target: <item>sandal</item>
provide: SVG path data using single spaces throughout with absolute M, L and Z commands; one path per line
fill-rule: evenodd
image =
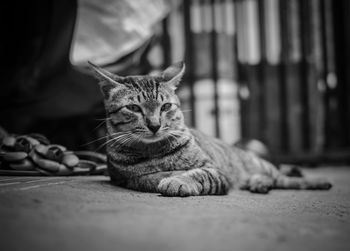
M 106 164 L 106 156 L 97 152 L 87 151 L 69 151 L 64 146 L 55 144 L 50 144 L 50 142 L 43 134 L 30 134 L 26 135 L 3 135 L 0 139 L 0 175 L 33 176 L 59 176 L 82 175 L 89 175 L 106 174 L 107 169 Z

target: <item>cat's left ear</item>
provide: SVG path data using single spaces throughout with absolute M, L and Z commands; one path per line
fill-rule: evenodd
M 182 61 L 180 61 L 170 66 L 166 69 L 163 71 L 162 76 L 165 81 L 165 85 L 168 85 L 171 89 L 176 90 L 185 72 L 185 63 Z
M 96 78 L 100 81 L 99 84 L 102 92 L 104 96 L 108 99 L 111 91 L 113 89 L 122 87 L 123 77 L 120 77 L 112 73 L 107 71 L 96 65 L 88 61 L 88 63 L 94 74 Z

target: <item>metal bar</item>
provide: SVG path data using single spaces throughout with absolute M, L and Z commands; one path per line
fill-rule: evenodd
M 215 4 L 218 4 L 218 2 L 214 0 L 210 0 L 211 14 L 212 20 L 211 41 L 210 53 L 211 59 L 211 65 L 212 69 L 211 69 L 213 84 L 214 82 L 214 105 L 215 127 L 215 133 L 216 137 L 220 137 L 220 111 L 219 106 L 218 85 L 218 69 L 217 64 L 218 60 L 217 49 L 218 51 L 217 44 L 217 36 L 215 12 Z
M 336 71 L 335 64 L 334 36 L 333 25 L 333 13 L 332 0 L 322 0 L 322 13 L 323 31 L 323 38 L 325 42 L 323 47 L 325 60 L 324 59 L 326 76 L 326 81 L 325 106 L 325 133 L 326 137 L 325 142 L 325 148 L 331 148 L 334 143 L 335 139 L 332 134 L 332 126 L 336 120 L 334 117 L 335 114 L 332 111 L 331 106 L 332 94 L 337 85 Z
M 329 144 L 330 139 L 329 136 L 329 115 L 330 117 L 329 110 L 327 104 L 329 100 L 328 98 L 329 88 L 327 82 L 327 74 L 329 71 L 328 67 L 328 63 L 327 42 L 328 44 L 327 37 L 327 22 L 326 15 L 325 2 L 324 0 L 320 0 L 320 12 L 321 18 L 320 16 L 321 28 L 321 40 L 325 42 L 322 43 L 322 48 L 323 59 L 322 66 L 323 68 L 322 77 L 324 81 L 325 85 L 325 93 L 323 98 L 324 106 L 325 126 L 324 124 L 325 144 L 326 148 Z
M 261 127 L 260 126 L 261 130 L 259 139 L 263 141 L 263 142 L 267 142 L 268 140 L 266 137 L 266 129 L 268 121 L 267 116 L 268 112 L 266 108 L 266 96 L 267 92 L 266 87 L 266 70 L 267 66 L 266 55 L 266 36 L 265 11 L 264 7 L 265 3 L 265 0 L 258 0 L 259 29 L 259 33 L 260 39 L 259 38 L 260 46 L 261 60 L 259 65 L 257 69 L 259 71 L 258 75 L 260 79 L 259 83 L 260 93 L 259 102 L 260 104 L 258 114 Z
M 286 65 L 288 61 L 288 52 L 289 48 L 288 43 L 288 39 L 290 39 L 288 36 L 288 17 L 288 5 L 288 1 L 279 0 L 280 10 L 280 16 L 281 24 L 280 28 L 281 44 L 281 49 L 282 47 L 281 53 L 282 59 L 280 65 L 280 81 L 281 79 L 280 88 L 280 110 L 279 114 L 280 118 L 280 130 L 281 136 L 280 134 L 281 140 L 280 145 L 284 152 L 288 152 L 289 140 L 288 125 L 287 120 L 288 108 L 286 100 L 287 100 L 287 95 L 286 78 L 287 72 Z
M 350 135 L 349 131 L 350 123 L 350 103 L 349 99 L 350 91 L 350 74 L 349 70 L 350 66 L 350 51 L 349 47 L 350 39 L 349 24 L 350 20 L 349 16 L 350 6 L 350 1 L 346 0 L 340 0 L 336 1 L 332 1 L 333 7 L 333 18 L 334 22 L 333 26 L 334 32 L 336 61 L 337 83 L 336 89 L 334 87 L 332 98 L 332 112 L 334 115 L 335 120 L 332 127 L 333 137 L 338 139 L 337 146 L 350 145 Z
M 289 1 L 281 1 L 288 4 L 286 6 L 287 9 L 285 17 L 287 26 L 283 28 L 282 35 L 285 39 L 282 41 L 285 43 L 282 51 L 283 57 L 283 63 L 285 67 L 285 77 L 286 99 L 286 123 L 289 142 L 288 143 L 288 152 L 295 154 L 299 153 L 303 151 L 302 118 L 304 111 L 302 106 L 301 93 L 301 54 L 300 41 L 301 37 L 300 28 L 300 14 L 298 0 L 291 0 Z
M 191 115 L 191 125 L 192 127 L 196 127 L 196 119 L 195 121 L 196 116 L 194 86 L 194 56 L 195 50 L 193 42 L 193 35 L 191 29 L 191 17 L 190 15 L 191 1 L 185 0 L 183 0 L 183 4 L 184 12 L 183 10 L 184 17 L 184 21 L 185 43 L 185 49 L 186 47 L 185 57 L 187 72 L 185 76 L 186 81 L 189 86 L 190 94 L 190 105 L 192 110 Z
M 301 35 L 301 49 L 302 53 L 301 64 L 301 73 L 302 77 L 301 82 L 302 83 L 301 88 L 302 99 L 303 109 L 304 113 L 303 114 L 302 124 L 303 132 L 302 131 L 303 137 L 303 147 L 305 150 L 310 148 L 310 142 L 309 137 L 310 129 L 308 125 L 309 118 L 310 116 L 308 108 L 308 87 L 307 89 L 308 81 L 307 76 L 308 70 L 307 57 L 309 49 L 308 42 L 308 38 L 310 30 L 309 30 L 307 21 L 309 17 L 308 9 L 307 6 L 307 2 L 304 0 L 299 0 L 299 8 L 301 19 L 300 25 Z
M 350 26 L 350 19 L 349 15 L 350 11 L 350 2 L 348 1 L 343 1 L 344 3 L 343 14 L 344 19 L 343 24 L 344 25 L 343 30 L 343 34 L 345 34 L 345 38 L 344 39 L 346 46 L 344 47 L 345 53 L 345 58 L 346 62 L 345 63 L 342 67 L 344 68 L 345 76 L 345 80 L 343 83 L 344 89 L 342 97 L 343 99 L 344 108 L 343 112 L 342 117 L 344 120 L 342 124 L 343 133 L 345 136 L 341 137 L 344 139 L 343 142 L 344 145 L 350 145 L 350 129 L 349 131 L 350 123 L 350 98 L 349 100 L 350 92 L 350 74 L 349 70 L 350 66 L 350 50 L 349 46 L 350 42 L 350 34 L 349 30 Z
M 234 14 L 236 37 L 236 42 L 235 46 L 236 54 L 235 63 L 237 67 L 237 73 L 236 77 L 239 85 L 238 90 L 239 99 L 240 105 L 241 129 L 242 138 L 246 138 L 249 137 L 249 131 L 248 127 L 249 123 L 248 116 L 248 102 L 246 98 L 247 88 L 247 78 L 245 73 L 245 69 L 242 64 L 241 60 L 243 56 L 241 55 L 244 53 L 240 45 L 242 44 L 243 30 L 244 29 L 243 25 L 242 16 L 243 16 L 242 9 L 243 11 L 242 4 L 242 0 L 234 0 L 235 7 L 234 10 Z

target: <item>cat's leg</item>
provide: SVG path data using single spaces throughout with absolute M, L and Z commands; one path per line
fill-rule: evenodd
M 289 189 L 312 190 L 327 190 L 332 187 L 331 183 L 323 179 L 313 179 L 301 177 L 290 177 L 283 175 L 279 175 L 275 178 L 267 175 L 261 174 L 253 174 L 248 181 L 248 187 L 249 191 L 256 193 L 268 193 L 270 190 L 275 188 L 280 189 Z
M 158 192 L 158 186 L 161 180 L 170 176 L 175 175 L 179 175 L 186 171 L 166 171 L 164 172 L 159 172 L 140 176 L 131 178 L 128 179 L 126 186 L 127 188 L 144 192 Z
M 331 188 L 332 187 L 331 183 L 324 179 L 315 179 L 300 177 L 289 177 L 282 175 L 281 175 L 276 178 L 275 185 L 276 188 L 284 189 L 288 189 L 315 190 L 327 190 Z
M 222 195 L 227 194 L 229 190 L 232 186 L 232 182 L 228 179 L 226 175 L 215 169 L 211 168 L 197 168 L 182 173 L 182 174 L 170 176 L 161 180 L 158 186 L 158 192 L 165 196 L 179 196 L 183 197 L 187 196 L 206 195 Z
M 247 190 L 248 188 L 250 192 L 257 193 L 261 193 L 265 194 L 269 192 L 274 186 L 274 180 L 272 177 L 262 174 L 254 174 L 249 178 L 248 183 Z

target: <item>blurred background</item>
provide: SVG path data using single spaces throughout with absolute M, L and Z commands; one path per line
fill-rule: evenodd
M 35 132 L 43 133 L 53 142 L 65 145 L 71 149 L 103 150 L 98 147 L 104 143 L 99 141 L 91 142 L 105 135 L 103 100 L 96 82 L 87 67 L 87 59 L 115 73 L 122 75 L 145 74 L 163 69 L 172 63 L 181 60 L 186 61 L 187 71 L 179 92 L 187 124 L 211 135 L 218 137 L 231 144 L 256 140 L 263 142 L 269 149 L 268 159 L 281 162 L 315 165 L 327 162 L 338 163 L 350 163 L 350 47 L 350 0 L 171 0 L 61 0 L 23 1 L 18 8 L 18 2 L 7 2 L 1 9 L 1 42 L 0 126 L 9 132 L 19 134 Z

